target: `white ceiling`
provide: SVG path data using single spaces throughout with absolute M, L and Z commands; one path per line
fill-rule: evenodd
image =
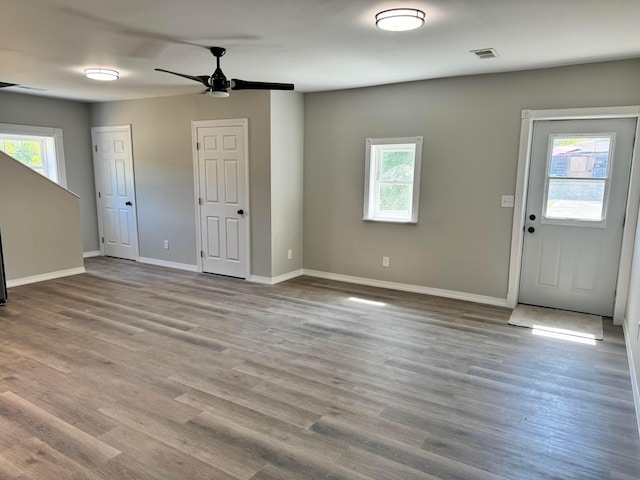
M 191 81 L 152 70 L 157 67 L 194 75 L 211 75 L 215 60 L 207 50 L 194 45 L 227 47 L 221 66 L 228 78 L 295 83 L 297 91 L 307 92 L 347 88 L 442 77 L 517 70 L 636 57 L 640 57 L 640 0 L 322 0 L 0 0 L 0 81 L 15 83 L 44 91 L 12 87 L 5 90 L 89 101 L 115 100 L 198 92 L 203 87 Z M 393 7 L 416 7 L 426 11 L 426 25 L 413 32 L 384 32 L 374 26 L 374 14 Z M 82 75 L 86 67 L 108 67 L 120 71 L 121 79 L 110 83 L 90 81 Z M 494 47 L 501 57 L 479 61 L 469 50 Z

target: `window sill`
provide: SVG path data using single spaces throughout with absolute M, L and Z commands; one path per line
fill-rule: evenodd
M 417 221 L 409 220 L 402 220 L 384 219 L 366 218 L 361 219 L 366 222 L 379 223 L 384 223 L 405 224 L 415 224 L 419 223 Z

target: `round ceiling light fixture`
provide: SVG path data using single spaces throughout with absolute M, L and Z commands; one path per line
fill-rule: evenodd
M 419 9 L 398 8 L 381 11 L 376 16 L 376 26 L 382 30 L 393 31 L 406 31 L 416 29 L 422 26 L 425 21 L 425 13 Z
M 119 79 L 119 72 L 111 69 L 97 68 L 89 68 L 84 70 L 86 77 L 93 80 L 104 81 L 113 81 Z

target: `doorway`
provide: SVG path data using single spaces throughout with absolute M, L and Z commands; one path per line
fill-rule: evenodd
M 194 164 L 199 254 L 199 269 L 203 272 L 242 278 L 249 278 L 249 215 L 248 160 L 248 119 L 192 122 L 192 132 L 194 143 Z
M 532 141 L 520 286 L 519 303 L 607 316 L 612 316 L 629 180 L 629 174 L 637 119 L 546 120 L 535 123 Z
M 91 130 L 92 136 L 94 169 L 101 254 L 131 260 L 138 260 L 139 255 L 135 189 L 131 133 L 131 125 L 118 126 L 94 127 Z
M 512 308 L 521 303 L 609 316 L 618 324 L 622 321 L 628 293 L 628 282 L 640 194 L 640 175 L 631 166 L 636 155 L 635 145 L 638 128 L 639 107 L 614 107 L 606 108 L 541 111 L 523 111 L 507 303 Z

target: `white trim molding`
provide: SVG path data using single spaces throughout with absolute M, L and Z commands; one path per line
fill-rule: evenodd
M 181 270 L 193 272 L 198 272 L 198 266 L 196 265 L 187 264 L 175 262 L 152 258 L 146 257 L 139 257 L 138 262 L 151 265 L 164 267 Z
M 618 106 L 614 107 L 580 108 L 551 110 L 522 110 L 521 128 L 512 229 L 511 247 L 507 299 L 507 306 L 514 309 L 518 302 L 524 237 L 525 211 L 533 130 L 535 121 L 554 120 L 627 118 L 636 118 L 636 138 L 632 156 L 629 189 L 626 208 L 626 220 L 624 225 L 618 275 L 616 285 L 616 297 L 614 306 L 613 321 L 615 325 L 622 325 L 628 296 L 630 272 L 634 241 L 640 204 L 640 168 L 638 162 L 640 143 L 640 106 Z
M 430 295 L 482 304 L 503 307 L 507 307 L 507 299 L 503 298 L 492 297 L 463 292 L 454 291 L 422 286 L 365 278 L 312 270 L 307 269 L 303 269 L 303 274 L 309 276 L 331 280 L 383 288 L 402 291 L 406 292 Z
M 75 268 L 41 274 L 11 280 L 7 280 L 7 288 L 11 288 L 34 283 L 70 276 L 86 273 L 84 266 Z
M 97 251 L 91 251 L 83 252 L 83 258 L 89 258 L 94 257 L 101 256 L 101 254 L 100 250 L 95 250 Z
M 251 275 L 248 279 L 250 282 L 268 285 L 273 285 L 296 278 L 305 274 L 303 269 L 293 271 L 285 274 L 274 277 L 267 277 Z
M 638 384 L 638 373 L 635 368 L 636 363 L 634 362 L 633 353 L 631 346 L 631 339 L 635 338 L 629 330 L 628 323 L 626 320 L 623 324 L 623 328 L 626 348 L 629 367 L 635 408 L 639 435 L 640 433 L 640 387 Z

